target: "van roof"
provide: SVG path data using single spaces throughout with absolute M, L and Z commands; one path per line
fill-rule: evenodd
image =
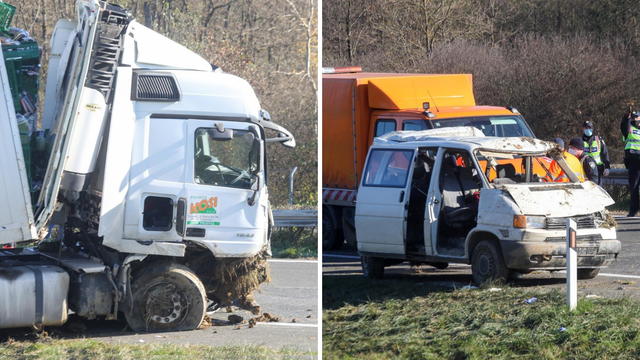
M 538 139 L 527 137 L 491 137 L 485 136 L 479 129 L 472 127 L 453 127 L 418 131 L 395 131 L 374 139 L 373 146 L 396 147 L 400 144 L 412 147 L 431 146 L 453 146 L 464 148 L 471 151 L 479 148 L 493 150 L 500 152 L 504 151 L 522 153 L 540 153 L 545 152 L 556 147 L 556 144 Z

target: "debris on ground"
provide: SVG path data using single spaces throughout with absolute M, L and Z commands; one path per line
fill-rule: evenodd
M 238 315 L 233 314 L 228 316 L 228 319 L 231 324 L 237 324 L 245 322 L 243 317 Z
M 537 301 L 537 298 L 535 297 L 532 298 L 524 300 L 524 302 L 528 304 L 532 304 L 533 302 Z
M 259 322 L 280 322 L 281 320 L 281 318 L 265 312 L 260 316 L 255 318 L 256 321 Z
M 599 295 L 589 294 L 591 295 L 586 295 L 586 298 L 600 298 L 600 297 Z
M 313 315 L 309 314 L 305 317 L 307 318 L 311 318 L 312 316 Z
M 564 327 L 559 327 L 561 328 L 557 331 L 562 332 L 566 331 L 566 328 Z
M 241 330 L 242 329 L 242 325 L 238 325 L 233 329 L 236 330 Z
M 196 329 L 205 329 L 211 326 L 212 326 L 212 322 L 211 318 L 207 315 L 205 314 L 202 322 L 198 328 Z
M 500 288 L 491 288 L 487 291 L 491 292 L 495 292 L 502 291 L 502 289 Z
M 478 287 L 471 285 L 466 285 L 462 287 L 462 290 L 473 289 L 478 289 Z
M 620 286 L 616 289 L 619 290 L 625 290 L 625 287 L 621 286 Z
M 255 318 L 251 318 L 248 323 L 249 324 L 249 328 L 252 328 L 256 326 L 257 322 Z
M 297 323 L 298 322 L 297 318 L 293 318 L 292 321 L 292 323 Z
M 635 285 L 636 283 L 635 281 L 627 280 L 616 280 L 612 283 L 626 285 Z

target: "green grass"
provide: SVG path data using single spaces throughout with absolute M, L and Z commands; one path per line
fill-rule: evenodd
M 576 311 L 570 312 L 566 306 L 566 293 L 559 291 L 525 290 L 502 285 L 500 292 L 489 292 L 487 287 L 475 290 L 460 290 L 430 286 L 413 282 L 393 280 L 369 281 L 363 278 L 325 277 L 323 283 L 323 358 L 328 359 L 348 358 L 371 359 L 402 358 L 413 359 L 603 359 L 640 359 L 640 303 L 629 299 L 580 298 Z M 529 305 L 523 301 L 536 296 L 537 301 Z M 567 331 L 558 331 L 564 326 Z
M 312 353 L 304 353 L 294 350 L 287 349 L 275 350 L 267 347 L 250 345 L 218 347 L 164 344 L 160 345 L 152 344 L 131 345 L 113 344 L 92 340 L 53 340 L 49 338 L 35 342 L 29 341 L 9 341 L 0 345 L 0 359 L 125 359 L 137 360 L 144 359 L 258 359 L 272 358 L 283 359 L 316 358 L 318 354 Z
M 272 252 L 274 258 L 317 258 L 318 254 L 318 233 L 317 228 L 289 227 L 291 228 L 281 228 L 272 234 Z

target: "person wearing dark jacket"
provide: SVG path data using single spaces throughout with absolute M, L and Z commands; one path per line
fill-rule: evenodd
M 625 145 L 624 162 L 625 166 L 628 170 L 628 175 L 630 191 L 630 207 L 628 217 L 634 217 L 640 208 L 640 112 L 636 111 L 631 113 L 630 108 L 628 113 L 624 115 L 620 127 Z
M 583 124 L 583 132 L 582 139 L 584 143 L 584 149 L 585 155 L 593 158 L 596 162 L 598 170 L 598 181 L 594 181 L 598 184 L 602 186 L 602 177 L 608 176 L 610 171 L 610 162 L 607 148 L 604 140 L 600 137 L 594 134 L 594 125 L 592 121 L 586 120 Z

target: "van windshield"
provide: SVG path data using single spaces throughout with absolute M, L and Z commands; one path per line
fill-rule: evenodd
M 483 132 L 485 136 L 506 137 L 535 137 L 529 128 L 522 116 L 513 114 L 515 115 L 493 116 L 481 116 L 457 118 L 435 119 L 431 121 L 434 129 L 440 128 L 464 126 L 472 126 L 477 128 Z

